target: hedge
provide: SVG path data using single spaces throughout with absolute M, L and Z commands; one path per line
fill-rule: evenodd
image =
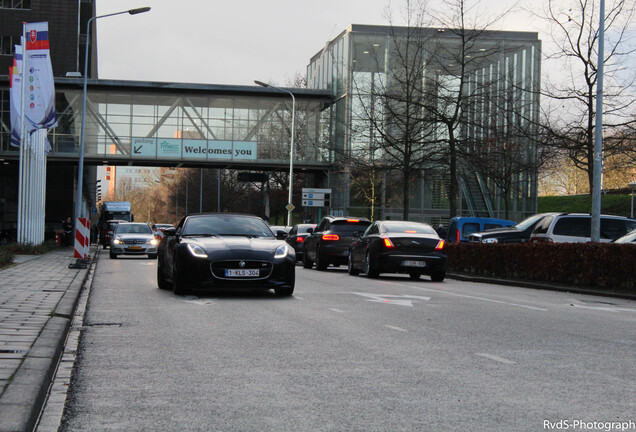
M 636 294 L 636 244 L 584 243 L 555 243 L 479 244 L 464 243 L 447 245 L 448 263 L 448 272 L 505 279 L 555 284 L 580 288 L 591 288 L 607 291 Z

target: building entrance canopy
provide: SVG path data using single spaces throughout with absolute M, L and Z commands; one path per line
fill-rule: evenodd
M 245 86 L 230 86 L 119 81 L 88 80 L 85 144 L 85 161 L 90 164 L 168 166 L 220 166 L 255 169 L 275 169 L 288 167 L 291 126 L 291 99 L 288 94 L 269 88 Z M 323 168 L 331 163 L 331 154 L 320 149 L 328 148 L 329 110 L 331 99 L 329 90 L 290 89 L 296 97 L 295 165 L 306 168 Z M 82 102 L 82 80 L 73 78 L 56 79 L 58 127 L 51 130 L 48 137 L 54 150 L 48 155 L 49 160 L 72 160 L 78 158 Z M 9 125 L 3 122 L 10 117 L 4 113 L 0 141 L 0 153 L 7 158 L 18 157 L 18 150 L 9 147 Z M 8 98 L 8 84 L 2 91 L 2 98 Z

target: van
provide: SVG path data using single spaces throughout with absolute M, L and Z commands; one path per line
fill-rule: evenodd
M 471 234 L 491 229 L 507 227 L 515 225 L 514 221 L 493 218 L 477 217 L 453 217 L 450 222 L 446 238 L 447 243 L 453 243 L 468 242 Z

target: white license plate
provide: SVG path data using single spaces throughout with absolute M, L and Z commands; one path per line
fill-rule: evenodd
M 424 261 L 406 260 L 402 262 L 402 266 L 409 267 L 426 267 L 426 262 Z
M 258 277 L 260 274 L 258 269 L 226 269 L 225 272 L 225 276 L 228 277 Z

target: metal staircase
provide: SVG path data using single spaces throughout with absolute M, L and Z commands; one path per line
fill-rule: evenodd
M 478 173 L 472 172 L 471 173 L 465 172 L 460 175 L 460 186 L 465 200 L 468 206 L 468 210 L 471 216 L 476 217 L 494 217 L 494 211 L 486 183 L 484 182 L 482 177 Z

